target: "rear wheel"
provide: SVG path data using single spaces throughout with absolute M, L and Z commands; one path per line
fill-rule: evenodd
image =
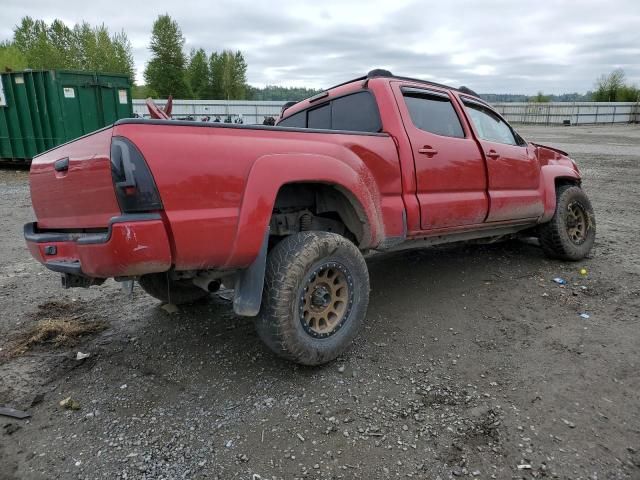
M 594 244 L 596 232 L 596 225 L 594 211 L 588 198 L 580 187 L 573 185 L 563 185 L 556 190 L 556 209 L 554 215 L 550 221 L 540 226 L 540 244 L 543 250 L 549 257 L 575 261 L 582 259 L 588 255 Z
M 362 255 L 355 245 L 340 235 L 323 232 L 302 232 L 286 238 L 273 248 L 268 257 L 261 311 L 256 321 L 256 328 L 260 337 L 270 349 L 280 356 L 298 363 L 308 365 L 319 365 L 333 360 L 347 349 L 363 324 L 369 300 L 369 278 L 366 264 Z
M 208 292 L 196 286 L 189 280 L 173 280 L 169 278 L 168 273 L 156 273 L 144 275 L 139 278 L 139 283 L 145 292 L 165 303 L 171 303 L 176 305 L 193 303 L 208 296 Z

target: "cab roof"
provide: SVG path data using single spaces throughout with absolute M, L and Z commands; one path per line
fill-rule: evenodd
M 434 86 L 445 89 L 454 90 L 467 95 L 475 97 L 481 100 L 479 95 L 467 87 L 463 86 L 457 88 L 442 84 L 425 80 L 393 75 L 390 71 L 382 69 L 375 69 L 370 71 L 365 75 L 341 83 L 328 88 L 319 94 L 297 102 L 288 102 L 283 105 L 280 115 L 281 119 L 287 110 L 296 105 L 303 103 L 310 104 L 329 96 L 332 90 L 347 86 L 359 82 L 364 82 L 360 85 L 354 85 L 353 91 L 366 87 L 368 81 L 375 78 L 384 78 L 395 79 L 414 82 L 430 86 Z M 300 109 L 294 109 L 294 113 Z M 352 90 L 348 88 L 344 90 Z

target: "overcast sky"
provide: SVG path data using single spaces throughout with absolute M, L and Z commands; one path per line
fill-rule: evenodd
M 267 84 L 325 87 L 365 73 L 372 68 L 388 68 L 395 74 L 433 80 L 457 86 L 464 85 L 482 93 L 558 93 L 590 90 L 598 76 L 617 67 L 624 69 L 630 81 L 640 84 L 640 0 L 564 0 L 464 1 L 371 0 L 360 2 L 347 0 L 299 1 L 224 0 L 194 1 L 189 0 L 144 2 L 113 0 L 90 2 L 83 0 L 3 0 L 0 12 L 0 39 L 11 39 L 13 26 L 25 15 L 48 20 L 59 18 L 70 25 L 85 20 L 92 24 L 105 23 L 111 31 L 124 30 L 132 43 L 138 82 L 149 56 L 148 45 L 153 21 L 158 14 L 169 13 L 180 25 L 186 40 L 186 50 L 203 47 L 207 52 L 226 48 L 243 50 L 248 64 L 248 82 L 259 87 Z

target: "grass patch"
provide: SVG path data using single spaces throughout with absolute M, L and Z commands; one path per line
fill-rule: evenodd
M 103 331 L 108 327 L 105 321 L 88 321 L 82 318 L 86 316 L 81 312 L 85 307 L 81 304 L 73 304 L 53 301 L 39 305 L 37 311 L 30 316 L 37 322 L 25 331 L 18 334 L 13 341 L 7 351 L 6 356 L 11 358 L 21 355 L 39 346 L 71 347 L 79 343 L 82 338 Z

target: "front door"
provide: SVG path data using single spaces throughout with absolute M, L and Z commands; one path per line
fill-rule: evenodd
M 468 116 L 475 130 L 476 135 L 485 155 L 488 175 L 488 190 L 490 201 L 490 209 L 487 222 L 536 218 L 544 213 L 544 205 L 542 191 L 540 187 L 540 166 L 533 147 L 529 146 L 498 114 L 485 105 L 469 97 L 461 96 Z
M 488 212 L 487 181 L 484 160 L 476 142 L 460 120 L 462 113 L 447 91 L 432 87 L 426 88 L 400 82 L 394 82 L 393 87 L 405 129 L 411 144 L 416 172 L 417 195 L 421 214 L 421 229 L 428 230 L 479 224 L 484 221 Z

